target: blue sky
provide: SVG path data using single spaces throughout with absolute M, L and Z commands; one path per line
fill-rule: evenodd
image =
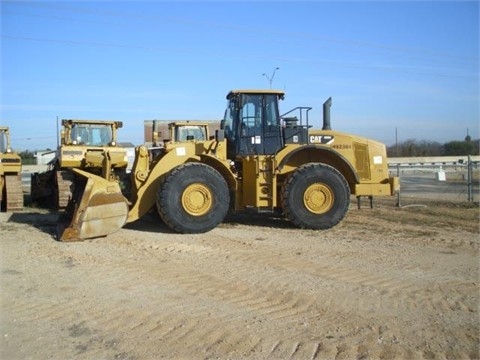
M 280 105 L 284 113 L 296 106 L 311 106 L 310 121 L 315 127 L 321 127 L 322 103 L 332 95 L 332 129 L 369 137 L 393 146 L 396 130 L 399 142 L 411 139 L 445 142 L 464 139 L 468 130 L 473 139 L 479 139 L 479 1 L 409 1 L 309 1 L 177 2 L 77 1 L 5 1 L 1 0 L 1 107 L 0 124 L 10 126 L 14 148 L 35 150 L 56 147 L 56 118 L 123 120 L 124 126 L 120 133 L 120 141 L 130 141 L 137 145 L 143 143 L 143 121 L 153 119 L 188 119 L 211 120 L 222 118 L 228 90 L 239 88 L 269 88 L 269 77 L 273 87 L 286 91 L 286 98 Z

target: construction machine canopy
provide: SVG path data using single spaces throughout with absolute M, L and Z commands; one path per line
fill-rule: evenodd
M 122 128 L 123 126 L 123 122 L 121 121 L 107 120 L 90 120 L 70 119 L 62 119 L 62 126 L 64 126 L 76 124 L 80 124 L 101 125 L 107 125 L 114 126 L 117 128 Z
M 86 120 L 82 120 L 62 119 L 62 125 L 64 129 L 62 132 L 62 144 L 67 145 L 78 145 L 101 146 L 115 146 L 116 142 L 116 130 L 122 127 L 123 123 L 120 121 Z
M 283 100 L 285 93 L 285 92 L 280 90 L 264 89 L 238 89 L 236 90 L 232 90 L 228 93 L 226 98 L 229 99 L 233 96 L 240 94 L 269 94 L 278 95 L 279 98 Z

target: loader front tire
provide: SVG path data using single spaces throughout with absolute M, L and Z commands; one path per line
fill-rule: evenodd
M 228 211 L 229 205 L 229 190 L 226 182 L 219 172 L 213 168 L 204 164 L 198 163 L 188 163 L 178 167 L 166 176 L 157 193 L 156 203 L 157 209 L 163 221 L 173 230 L 180 233 L 204 233 L 214 228 L 223 221 Z
M 312 229 L 327 229 L 332 227 L 339 223 L 344 217 L 349 207 L 350 195 L 348 183 L 340 172 L 327 164 L 309 163 L 300 167 L 291 174 L 285 181 L 282 188 L 282 205 L 285 216 L 295 225 L 301 228 Z

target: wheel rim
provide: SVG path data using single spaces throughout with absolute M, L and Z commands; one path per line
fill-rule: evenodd
M 305 207 L 311 212 L 317 214 L 322 214 L 328 211 L 333 206 L 334 200 L 334 194 L 332 190 L 327 185 L 320 183 L 316 183 L 311 185 L 306 189 L 304 193 L 303 200 Z
M 193 216 L 201 216 L 206 214 L 211 208 L 213 204 L 213 198 L 210 189 L 206 186 L 200 183 L 196 183 L 188 186 L 184 191 L 181 198 L 182 204 L 183 209 L 189 214 Z

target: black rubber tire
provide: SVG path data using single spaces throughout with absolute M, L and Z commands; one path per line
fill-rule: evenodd
M 207 165 L 200 163 L 187 163 L 176 168 L 168 175 L 160 186 L 157 193 L 156 202 L 157 210 L 165 224 L 177 233 L 204 233 L 214 228 L 223 221 L 228 211 L 230 199 L 228 186 L 225 180 L 218 171 Z
M 285 181 L 282 188 L 282 206 L 284 214 L 288 220 L 298 227 L 308 229 L 328 229 L 338 224 L 344 217 L 348 209 L 350 201 L 350 193 L 349 186 L 343 175 L 337 170 L 329 165 L 316 163 L 310 163 L 302 166 L 295 170 Z

